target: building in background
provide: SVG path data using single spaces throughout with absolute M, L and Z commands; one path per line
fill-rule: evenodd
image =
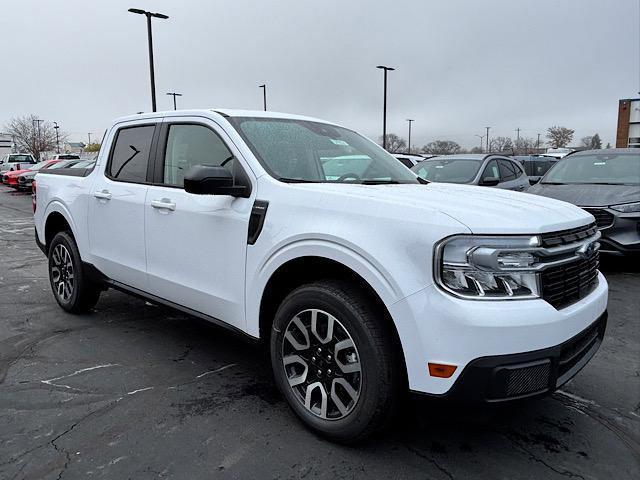
M 86 144 L 82 142 L 66 142 L 63 146 L 64 152 L 67 153 L 71 153 L 80 154 L 84 152 L 84 148 L 86 147 Z
M 617 126 L 616 147 L 621 148 L 633 147 L 640 148 L 640 98 L 636 99 L 623 99 L 619 100 L 618 122 Z
M 0 159 L 6 154 L 10 153 L 14 153 L 14 144 L 12 135 L 0 133 Z

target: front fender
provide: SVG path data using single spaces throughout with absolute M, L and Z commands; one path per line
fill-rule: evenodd
M 249 334 L 259 337 L 259 329 L 260 304 L 267 284 L 272 275 L 283 265 L 292 260 L 303 257 L 320 257 L 335 261 L 349 268 L 363 278 L 377 294 L 385 305 L 389 306 L 403 297 L 400 288 L 391 275 L 375 259 L 369 258 L 356 246 L 336 242 L 331 239 L 319 237 L 311 239 L 307 238 L 303 239 L 294 239 L 285 244 L 275 247 L 263 261 L 254 268 L 248 263 L 248 272 L 255 270 L 255 276 L 248 275 L 247 290 L 247 329 Z

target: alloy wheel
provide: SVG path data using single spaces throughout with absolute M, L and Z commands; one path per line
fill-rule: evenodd
M 359 399 L 362 380 L 360 358 L 355 342 L 343 324 L 331 314 L 319 309 L 307 309 L 296 314 L 289 322 L 283 336 L 282 353 L 283 367 L 290 387 L 297 398 L 308 411 L 324 420 L 337 420 L 345 417 L 352 411 Z
M 56 294 L 61 301 L 66 303 L 71 299 L 75 283 L 74 270 L 71 254 L 63 244 L 59 244 L 54 247 L 52 254 L 53 263 L 51 267 L 51 280 Z

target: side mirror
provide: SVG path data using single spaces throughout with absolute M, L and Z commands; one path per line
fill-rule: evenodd
M 234 185 L 234 180 L 230 171 L 224 167 L 205 165 L 195 165 L 188 170 L 184 177 L 184 187 L 186 192 L 194 194 L 205 195 L 228 195 L 236 197 L 248 197 L 249 189 L 245 186 Z
M 499 184 L 500 183 L 500 179 L 496 177 L 483 177 L 485 178 L 481 179 L 480 184 L 482 186 L 495 186 Z

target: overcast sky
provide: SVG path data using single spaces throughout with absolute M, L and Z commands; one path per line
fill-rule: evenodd
M 58 122 L 75 139 L 86 140 L 88 131 L 99 137 L 114 117 L 150 109 L 146 29 L 144 17 L 126 12 L 130 6 L 165 13 L 171 19 L 153 21 L 158 109 L 172 109 L 170 91 L 182 92 L 178 107 L 262 109 L 262 95 L 258 85 L 268 84 L 268 109 L 324 118 L 351 127 L 376 140 L 381 133 L 382 101 L 382 72 L 374 67 L 382 63 L 398 69 L 389 74 L 388 131 L 406 137 L 408 117 L 415 119 L 412 143 L 420 146 L 434 139 L 452 139 L 468 147 L 477 145 L 485 126 L 492 126 L 491 135 L 515 136 L 515 128 L 522 128 L 521 135 L 533 137 L 553 124 L 576 129 L 573 145 L 583 136 L 599 132 L 605 142 L 614 143 L 618 98 L 637 97 L 640 86 L 640 0 L 315 0 L 125 0 L 94 1 L 80 0 L 2 0 L 0 7 L 0 42 L 3 60 L 0 69 L 0 131 L 11 117 L 34 113 L 44 119 Z

